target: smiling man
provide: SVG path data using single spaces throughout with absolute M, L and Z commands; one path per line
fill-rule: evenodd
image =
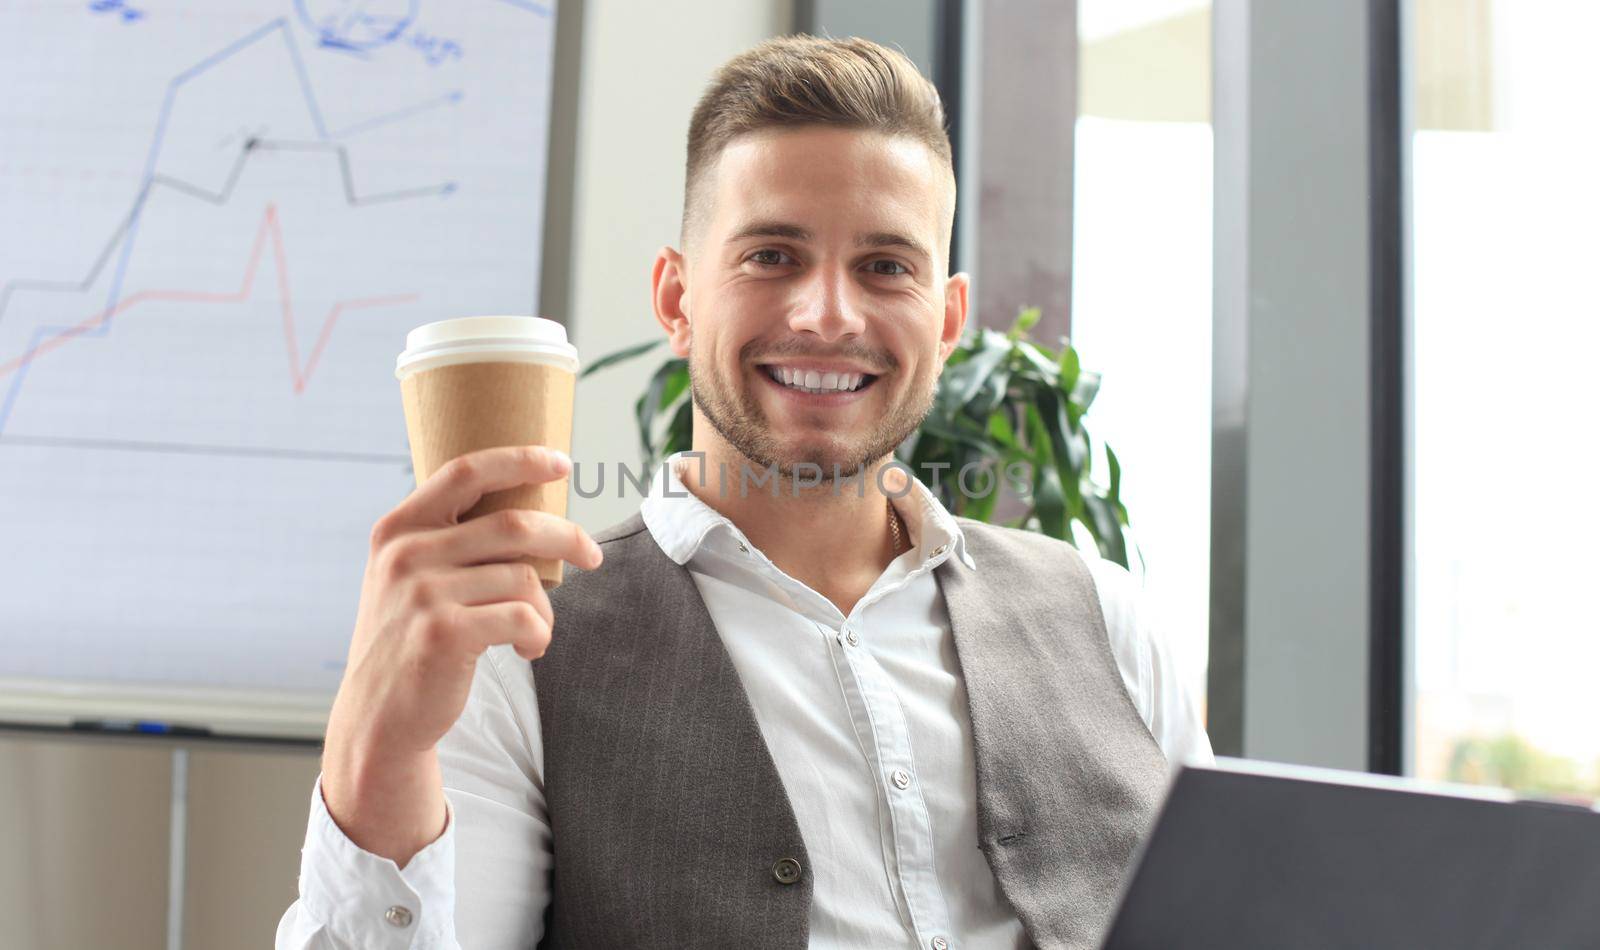
M 968 277 L 947 272 L 956 187 L 937 92 L 902 55 L 866 41 L 790 37 L 758 45 L 721 68 L 691 118 L 681 250 L 662 248 L 653 271 L 653 308 L 675 352 L 690 361 L 694 450 L 667 460 L 637 514 L 589 539 L 561 518 L 506 524 L 501 553 L 543 553 L 572 561 L 567 581 L 546 596 L 536 583 L 498 591 L 484 528 L 454 520 L 484 490 L 570 471 L 547 454 L 496 450 L 441 470 L 377 526 L 349 669 L 335 704 L 303 853 L 299 898 L 279 924 L 278 950 L 357 947 L 1073 948 L 1094 946 L 1136 844 L 1162 795 L 1170 763 L 1212 758 L 1198 715 L 1126 572 L 1049 537 L 952 516 L 925 487 L 888 462 L 929 410 L 938 376 L 968 320 Z M 413 619 L 467 616 L 461 605 L 520 600 L 515 630 Z

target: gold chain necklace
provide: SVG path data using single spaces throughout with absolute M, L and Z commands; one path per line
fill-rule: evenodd
M 898 556 L 901 552 L 901 533 L 900 520 L 897 511 L 886 495 L 886 501 L 889 515 L 894 556 Z

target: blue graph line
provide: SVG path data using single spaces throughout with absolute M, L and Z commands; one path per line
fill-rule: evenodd
M 544 16 L 549 16 L 551 12 L 547 6 L 537 3 L 532 0 L 502 0 L 507 4 L 530 12 Z
M 147 189 L 152 179 L 164 142 L 167 126 L 178 91 L 184 84 L 230 58 L 276 31 L 280 32 L 288 49 L 305 102 L 320 139 L 327 142 L 329 136 L 301 58 L 285 19 L 280 16 L 178 74 L 169 82 L 158 119 L 140 185 L 141 191 Z M 143 212 L 142 202 L 135 210 L 124 238 L 110 287 L 104 313 L 110 313 L 116 308 Z M 105 320 L 92 330 L 84 331 L 74 326 L 44 325 L 35 329 L 23 353 L 33 353 L 53 331 L 71 332 L 86 336 L 103 337 L 109 332 L 110 320 Z M 19 367 L 9 387 L 4 404 L 0 408 L 0 433 L 4 430 L 26 376 L 34 361 L 28 359 Z
M 408 118 L 420 113 L 442 105 L 459 103 L 463 97 L 462 90 L 455 90 L 440 98 L 417 104 L 386 114 L 374 117 L 358 122 L 335 133 L 334 138 L 342 139 L 355 133 Z

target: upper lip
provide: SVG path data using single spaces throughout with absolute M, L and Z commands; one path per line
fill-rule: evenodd
M 778 360 L 759 363 L 761 367 L 776 367 L 802 371 L 815 371 L 819 373 L 857 373 L 865 375 L 880 375 L 877 371 L 860 365 L 844 362 L 798 359 L 794 360 Z

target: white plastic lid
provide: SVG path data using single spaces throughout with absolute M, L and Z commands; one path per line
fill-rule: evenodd
M 413 372 L 456 363 L 509 360 L 549 363 L 577 373 L 579 364 L 576 348 L 567 340 L 565 327 L 556 321 L 532 316 L 469 316 L 426 323 L 408 332 L 405 349 L 397 359 L 395 375 L 401 380 Z

